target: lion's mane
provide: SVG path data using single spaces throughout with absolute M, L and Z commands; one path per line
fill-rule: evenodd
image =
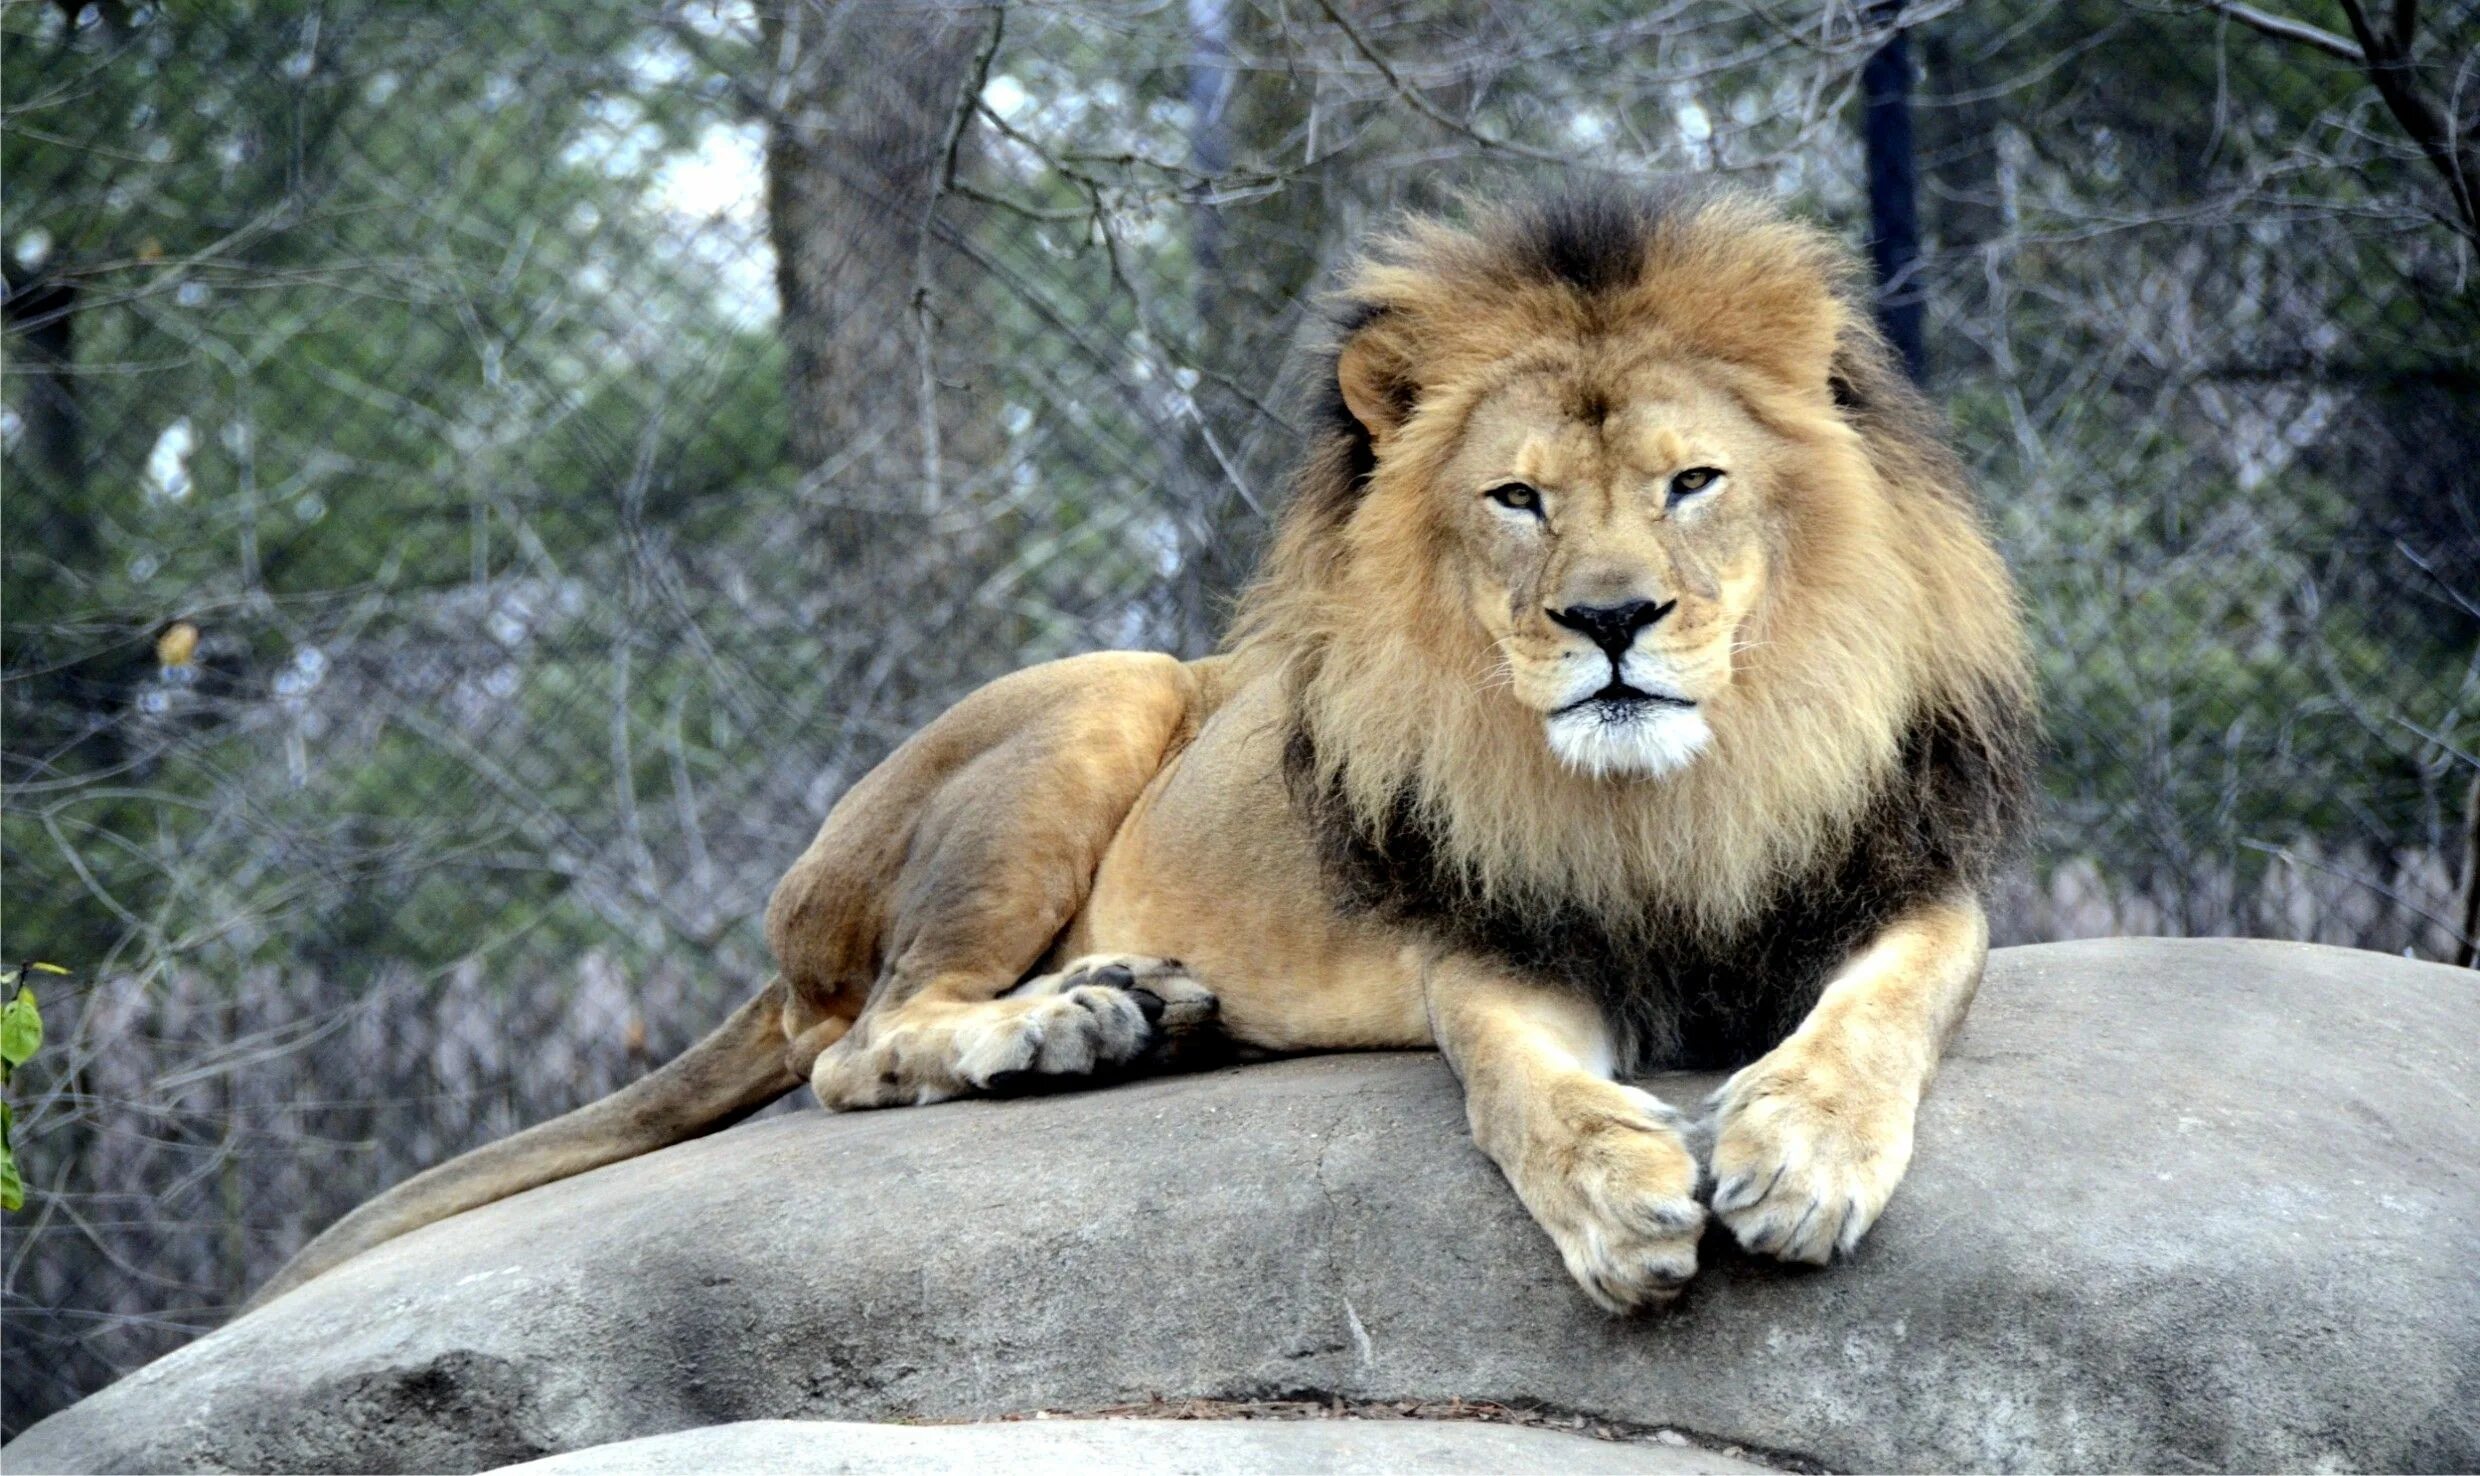
M 1987 883 L 2027 824 L 2036 724 L 2015 599 L 1936 411 L 1907 383 L 1867 318 L 1851 257 L 1826 235 L 1736 195 L 1683 188 L 1657 194 L 1583 194 L 1489 212 L 1470 230 L 1419 221 L 1381 246 L 1349 282 L 1337 339 L 1391 369 L 1390 394 L 1405 412 L 1382 457 L 1324 373 L 1326 400 L 1264 569 L 1244 600 L 1232 645 L 1243 670 L 1277 672 L 1291 696 L 1287 778 L 1349 900 L 1593 994 L 1619 1028 L 1636 1067 L 1722 1065 L 1753 1058 L 1798 1023 L 1837 964 L 1907 906 Z M 1697 366 L 1803 458 L 1734 683 L 1710 714 L 1716 742 L 1694 765 L 1661 779 L 1586 778 L 1557 764 L 1533 714 L 1491 688 L 1492 654 L 1450 589 L 1437 536 L 1390 486 L 1418 487 L 1451 453 L 1468 409 L 1528 347 L 1564 339 L 1665 355 Z

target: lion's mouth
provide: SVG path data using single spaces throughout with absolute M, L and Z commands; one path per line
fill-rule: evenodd
M 1692 700 L 1672 694 L 1642 691 L 1614 678 L 1611 682 L 1601 689 L 1552 713 L 1553 717 L 1579 713 L 1590 713 L 1608 720 L 1627 720 L 1649 707 L 1692 709 L 1698 705 Z

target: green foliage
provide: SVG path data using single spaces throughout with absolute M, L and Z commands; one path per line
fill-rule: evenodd
M 36 995 L 31 986 L 22 982 L 30 972 L 65 976 L 69 971 L 52 963 L 36 962 L 0 970 L 0 989 L 12 984 L 19 985 L 13 998 L 0 1009 L 0 1210 L 17 1211 L 23 1207 L 24 1184 L 14 1147 L 15 1114 L 5 1094 L 19 1068 L 26 1064 L 43 1043 L 44 1028 Z
M 438 965 L 494 935 L 536 926 L 558 888 L 547 871 L 488 885 L 459 864 L 509 840 L 460 741 L 476 719 L 539 721 L 589 755 L 602 747 L 600 718 L 561 703 L 607 696 L 609 646 L 589 629 L 626 577 L 610 565 L 612 528 L 726 546 L 765 538 L 750 514 L 784 481 L 778 346 L 768 324 L 722 294 L 654 197 L 664 165 L 732 115 L 710 73 L 624 3 L 493 11 L 487 46 L 454 11 L 384 0 L 88 9 L 12 5 L 0 19 L 12 278 L 73 284 L 74 363 L 128 368 L 67 378 L 82 434 L 73 465 L 44 461 L 30 436 L 12 440 L 0 524 L 8 597 L 7 668 L 37 674 L 15 695 L 11 752 L 43 756 L 45 782 L 0 820 L 15 879 L 7 926 L 18 939 L 100 955 L 200 931 L 230 963 L 292 954 Z M 336 733 L 320 689 L 348 679 L 393 680 L 374 732 Z M 302 898 L 298 876 L 370 877 L 418 852 L 433 867 L 408 898 L 377 888 Z M 522 588 L 536 607 L 506 643 L 454 593 L 477 584 Z M 151 632 L 179 616 L 205 632 L 195 664 L 149 662 Z M 480 641 L 530 690 L 497 695 L 455 685 Z M 347 671 L 348 645 L 383 609 L 384 652 Z M 4 391 L 22 424 L 52 413 L 16 374 Z M 580 752 L 545 754 L 544 772 L 578 778 Z M 425 661 L 451 673 L 449 686 L 419 684 Z M 139 918 L 181 919 L 171 934 L 131 925 Z
M 1968 7 L 1927 31 L 1931 103 L 1922 117 L 1932 244 L 1937 382 L 1988 498 L 2028 606 L 2048 709 L 2050 803 L 2039 868 L 2091 870 L 2147 911 L 2085 918 L 2089 926 L 2290 931 L 2301 914 L 2253 910 L 2272 868 L 2300 854 L 2395 889 L 2416 912 L 2451 850 L 2461 785 L 2452 756 L 2480 742 L 2470 672 L 2476 632 L 2464 590 L 2480 572 L 2469 542 L 2468 448 L 2480 434 L 2480 302 L 2439 210 L 2436 172 L 2391 122 L 2359 67 L 2203 14 L 2176 19 L 2113 0 L 2073 0 L 2020 19 Z

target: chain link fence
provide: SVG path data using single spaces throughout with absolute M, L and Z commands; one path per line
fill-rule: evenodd
M 406 1173 L 616 1087 L 678 1048 L 764 977 L 763 898 L 843 786 L 963 689 L 1027 662 L 1107 645 L 1203 653 L 1281 495 L 1298 387 L 1286 376 L 1349 242 L 1396 210 L 1565 180 L 1719 171 L 1864 238 L 1871 215 L 1860 101 L 1864 64 L 1902 30 L 1917 167 L 1926 357 L 2026 592 L 2051 715 L 2046 824 L 1998 916 L 2002 942 L 2115 933 L 2238 933 L 2452 957 L 2480 725 L 2479 8 L 2434 0 L 2369 23 L 2342 0 L 2067 0 L 2045 7 L 1686 1 L 1568 6 L 1212 0 L 1157 6 L 203 0 L 174 6 L 17 2 L 0 9 L 5 267 L 5 956 L 72 966 L 40 989 L 51 1036 L 11 1087 L 28 1197 L 0 1243 L 9 1432 L 215 1324 L 311 1232 Z

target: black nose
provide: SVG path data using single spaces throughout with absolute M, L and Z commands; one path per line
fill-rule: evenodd
M 1586 635 L 1615 662 L 1624 654 L 1637 632 L 1655 624 L 1675 608 L 1677 600 L 1660 602 L 1638 601 L 1606 606 L 1571 606 L 1564 609 L 1550 609 L 1546 612 L 1555 623 Z

